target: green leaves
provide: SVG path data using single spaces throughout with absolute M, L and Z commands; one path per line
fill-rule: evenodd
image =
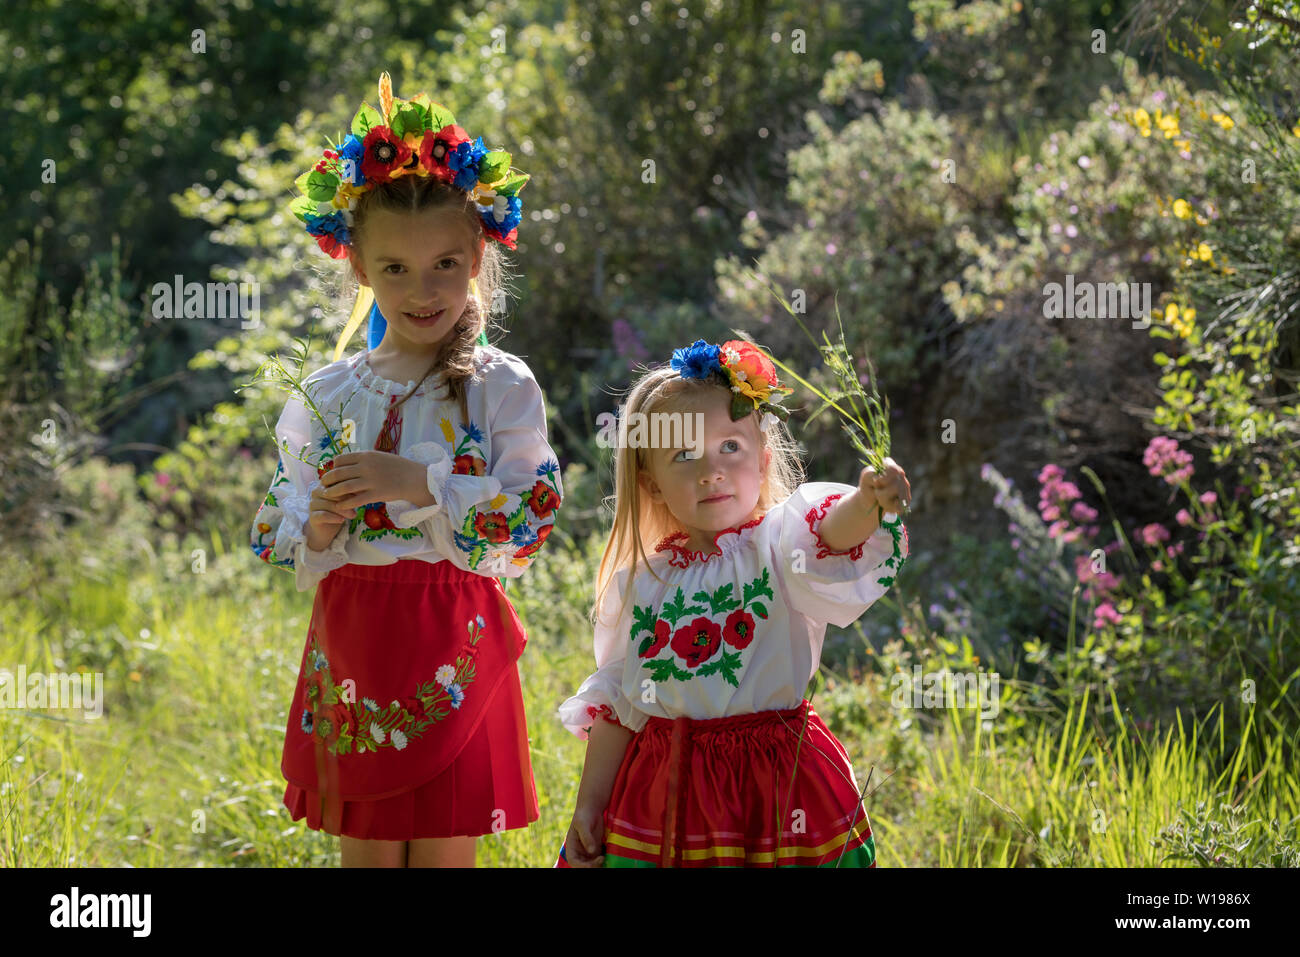
M 634 621 L 630 637 L 633 641 L 642 630 L 648 631 L 653 634 L 657 616 L 652 606 L 634 606 L 633 611 Z M 642 652 L 648 646 L 642 646 Z
M 715 615 L 728 612 L 740 606 L 741 603 L 732 596 L 734 585 L 730 582 L 716 589 L 711 595 L 703 590 L 697 592 L 691 597 L 695 600 L 706 602 L 710 605 L 710 614 Z
M 722 657 L 700 667 L 697 673 L 702 677 L 720 673 L 726 681 L 734 687 L 738 687 L 738 680 L 735 673 L 741 666 L 741 656 L 737 653 L 724 651 Z
M 760 576 L 744 586 L 743 591 L 743 600 L 746 607 L 756 598 L 765 596 L 774 601 L 775 597 L 770 585 L 769 569 L 765 567 Z M 766 617 L 766 612 L 761 617 Z
M 313 169 L 307 174 L 305 191 L 308 199 L 317 202 L 329 202 L 335 197 L 340 181 L 337 175 L 328 172 L 323 173 Z
M 479 180 L 490 184 L 503 177 L 509 170 L 511 159 L 511 154 L 504 150 L 494 150 L 487 153 L 480 162 L 478 170 L 478 176 Z
M 430 117 L 427 109 L 421 105 L 412 103 L 404 106 L 396 110 L 390 126 L 396 136 L 402 139 L 407 133 L 422 135 L 429 125 Z
M 704 613 L 705 609 L 701 606 L 693 605 L 687 607 L 684 603 L 685 598 L 683 589 L 678 587 L 675 598 L 662 608 L 661 615 L 671 625 L 675 627 L 678 620 L 688 615 Z
M 368 106 L 363 104 L 354 117 L 351 124 L 351 133 L 362 139 L 374 128 L 384 125 L 383 120 L 378 111 Z
M 515 196 L 530 178 L 530 174 L 520 173 L 507 176 L 503 183 L 492 187 L 499 195 L 508 196 Z M 484 178 L 480 175 L 480 179 Z

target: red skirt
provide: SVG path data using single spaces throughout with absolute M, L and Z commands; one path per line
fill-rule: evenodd
M 605 814 L 605 866 L 643 867 L 780 866 L 875 867 L 875 843 L 853 770 L 844 748 L 805 699 L 799 707 L 708 720 L 650 718 L 643 730 L 632 738 L 616 778 Z M 569 867 L 563 847 L 556 866 Z
M 517 662 L 526 642 L 525 633 L 498 580 L 462 570 L 448 561 L 401 560 L 386 566 L 346 565 L 330 573 L 319 585 L 288 720 L 281 770 L 288 783 L 283 801 L 294 820 L 306 818 L 309 827 L 336 835 L 373 840 L 404 840 L 487 834 L 525 826 L 539 818 Z

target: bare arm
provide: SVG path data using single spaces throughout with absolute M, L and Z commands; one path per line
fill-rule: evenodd
M 566 840 L 566 858 L 572 867 L 600 867 L 603 863 L 603 816 L 609 802 L 615 779 L 634 732 L 597 717 L 589 734 L 587 751 L 572 822 Z

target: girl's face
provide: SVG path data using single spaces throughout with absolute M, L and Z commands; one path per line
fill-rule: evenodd
M 761 442 L 761 435 L 753 415 L 734 422 L 729 415 L 730 396 L 720 390 L 713 390 L 680 409 L 682 415 L 703 414 L 702 454 L 696 455 L 694 448 L 645 449 L 647 465 L 640 473 L 643 494 L 666 506 L 691 538 L 686 547 L 711 553 L 716 532 L 741 525 L 753 518 L 772 453 Z
M 399 351 L 428 352 L 448 336 L 463 312 L 468 298 L 469 279 L 478 275 L 484 240 L 480 238 L 476 250 L 462 214 L 450 207 L 412 212 L 396 212 L 385 209 L 371 211 L 366 221 L 365 240 L 359 255 L 355 248 L 349 255 L 362 285 L 370 286 L 388 326 L 383 342 L 388 345 L 390 335 Z

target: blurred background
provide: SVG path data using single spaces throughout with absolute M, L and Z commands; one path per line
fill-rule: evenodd
M 1300 277 L 1300 4 L 1098 0 L 866 0 L 862 2 L 439 2 L 363 0 L 57 3 L 19 0 L 0 23 L 0 203 L 9 231 L 0 246 L 0 668 L 104 674 L 105 716 L 95 721 L 14 705 L 0 711 L 0 862 L 8 864 L 336 864 L 337 842 L 287 821 L 278 753 L 312 599 L 249 550 L 249 527 L 275 470 L 274 426 L 285 396 L 269 384 L 241 390 L 262 362 L 311 335 L 310 370 L 327 364 L 352 300 L 340 276 L 288 211 L 293 182 L 389 71 L 398 97 L 425 91 L 529 174 L 508 302 L 493 341 L 527 361 L 545 391 L 566 494 L 556 533 L 511 595 L 531 632 L 523 673 L 543 821 L 480 843 L 480 864 L 550 865 L 567 828 L 583 753 L 552 712 L 592 668 L 588 609 L 612 481 L 597 425 L 639 368 L 700 337 L 717 343 L 742 330 L 819 386 L 830 382 L 818 352 L 757 278 L 805 296 L 809 328 L 833 331 L 837 301 L 849 349 L 891 406 L 892 452 L 913 485 L 909 559 L 893 590 L 851 629 L 831 631 L 813 700 L 879 790 L 868 798 L 883 865 L 1296 864 L 1300 501 L 1296 500 Z M 1001 713 L 990 722 L 963 708 L 912 710 L 891 702 L 892 676 L 916 666 L 1001 675 Z M 152 289 L 182 281 L 258 283 L 261 320 L 156 317 Z M 803 392 L 792 424 L 813 479 L 853 482 L 858 462 L 839 425 Z M 1047 285 L 1148 284 L 1150 322 L 1053 314 Z

